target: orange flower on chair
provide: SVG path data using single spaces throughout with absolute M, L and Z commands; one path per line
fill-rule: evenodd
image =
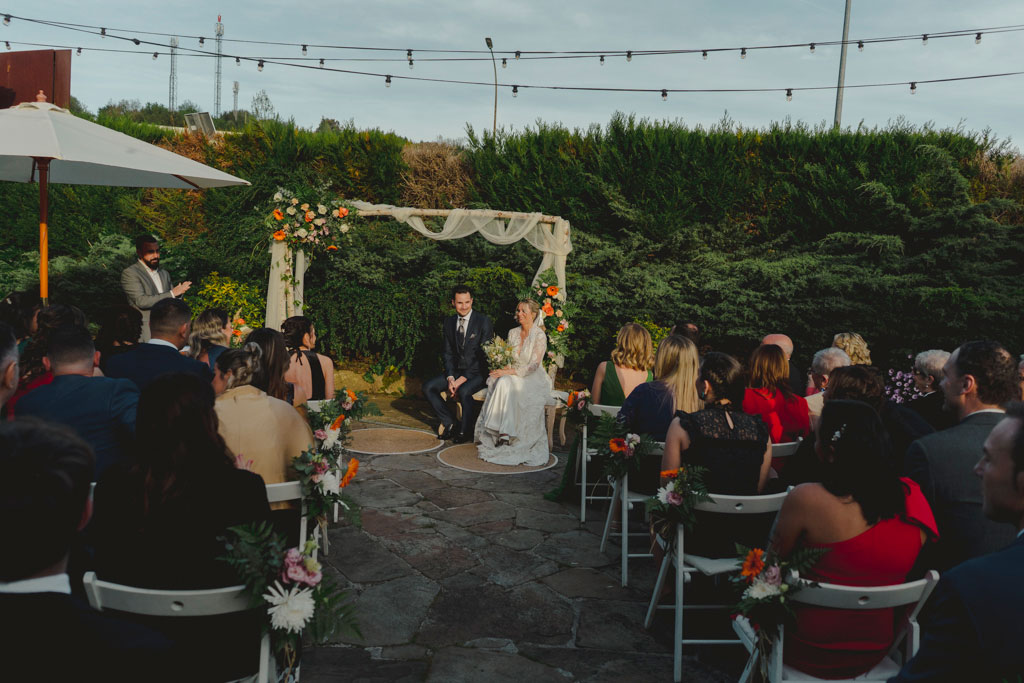
M 540 309 L 544 312 L 545 316 L 550 316 L 554 314 L 554 309 L 550 304 L 546 304 Z
M 547 287 L 546 293 L 549 297 L 553 297 L 557 296 L 560 290 L 557 286 L 552 285 Z
M 745 560 L 743 561 L 741 569 L 741 576 L 746 577 L 751 580 L 758 576 L 765 567 L 764 556 L 764 550 L 757 548 L 750 550 Z
M 341 414 L 333 421 L 330 428 L 335 430 L 340 428 L 345 419 L 345 415 Z
M 278 209 L 274 209 L 273 213 L 273 217 L 277 220 L 280 221 L 284 219 L 284 214 Z
M 349 462 L 347 470 L 340 483 L 340 487 L 343 488 L 347 486 L 357 473 L 360 464 L 358 460 L 353 457 Z
M 614 453 L 621 453 L 626 451 L 626 444 L 624 438 L 614 438 L 609 441 L 609 449 Z
M 282 241 L 286 238 L 286 234 L 284 230 L 278 230 L 273 233 L 273 238 L 277 241 Z
M 346 396 L 347 394 L 349 400 L 353 403 L 357 401 L 357 397 L 356 393 L 352 391 L 353 390 L 346 389 Z
M 673 470 L 660 471 L 660 478 L 674 479 L 677 478 L 680 473 L 680 469 L 671 469 Z

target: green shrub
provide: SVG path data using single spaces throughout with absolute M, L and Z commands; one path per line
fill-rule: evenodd
M 183 299 L 191 306 L 194 317 L 209 308 L 223 308 L 234 321 L 241 317 L 245 323 L 235 325 L 239 327 L 243 324 L 255 329 L 264 326 L 266 301 L 257 288 L 225 276 L 221 276 L 217 271 L 213 271 L 196 285 L 192 286 Z

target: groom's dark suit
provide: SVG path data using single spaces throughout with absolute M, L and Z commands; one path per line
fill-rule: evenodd
M 488 374 L 487 359 L 481 346 L 493 337 L 492 323 L 486 315 L 474 310 L 471 314 L 464 335 L 464 339 L 460 340 L 457 330 L 458 314 L 446 317 L 443 327 L 443 355 L 445 371 L 443 376 L 435 377 L 424 384 L 423 389 L 443 427 L 453 425 L 455 421 L 440 394 L 447 391 L 449 377 L 456 379 L 464 376 L 467 380 L 457 389 L 456 396 L 462 407 L 461 434 L 471 437 L 475 419 L 473 395 L 485 386 Z

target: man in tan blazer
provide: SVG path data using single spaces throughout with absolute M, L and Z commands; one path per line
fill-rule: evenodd
M 141 341 L 148 341 L 150 337 L 149 320 L 149 310 L 160 300 L 171 297 L 180 297 L 190 288 L 191 282 L 185 281 L 172 288 L 169 272 L 159 268 L 160 258 L 160 247 L 154 235 L 145 234 L 136 238 L 137 261 L 122 271 L 121 284 L 129 304 L 140 311 L 143 317 Z

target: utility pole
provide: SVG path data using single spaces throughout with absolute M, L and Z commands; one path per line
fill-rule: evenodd
M 216 46 L 215 69 L 215 87 L 214 116 L 219 118 L 221 109 L 221 89 L 222 67 L 222 42 L 224 31 L 224 27 L 221 21 L 221 15 L 218 15 L 215 27 L 215 42 Z
M 233 118 L 237 124 L 238 101 L 239 87 L 239 81 L 233 81 Z
M 496 121 L 497 113 L 498 91 L 498 84 L 496 67 L 496 63 L 493 51 L 493 43 L 491 37 L 486 37 L 485 40 L 487 46 L 490 52 L 492 59 L 492 65 L 494 69 L 495 88 L 494 109 L 493 134 L 496 141 Z
M 851 0 L 846 0 L 840 62 L 834 119 L 834 128 L 839 129 L 841 125 L 842 108 L 844 91 L 845 73 L 847 53 L 851 7 Z
M 168 108 L 172 115 L 176 112 L 177 106 L 177 49 L 179 42 L 177 37 L 172 37 L 169 42 L 170 48 L 170 66 L 169 89 L 169 101 Z

